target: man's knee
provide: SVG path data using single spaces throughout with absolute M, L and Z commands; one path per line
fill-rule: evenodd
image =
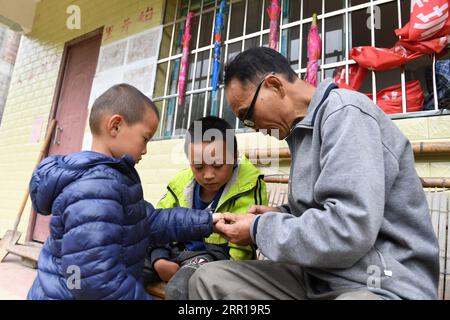
M 189 282 L 189 299 L 197 300 L 200 299 L 210 299 L 211 289 L 215 287 L 217 280 L 221 279 L 220 273 L 222 272 L 224 263 L 228 261 L 216 261 L 204 265 L 197 269 L 190 279 Z

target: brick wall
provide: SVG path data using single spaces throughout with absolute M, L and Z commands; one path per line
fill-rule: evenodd
M 20 41 L 20 34 L 13 31 L 5 27 L 0 26 L 0 123 L 1 123 L 3 112 L 9 89 L 10 82 L 17 53 Z

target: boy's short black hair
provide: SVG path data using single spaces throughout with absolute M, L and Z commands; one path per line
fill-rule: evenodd
M 153 102 L 140 91 L 136 88 L 127 84 L 117 84 L 106 91 L 96 99 L 92 107 L 89 119 L 89 124 L 92 134 L 100 134 L 100 120 L 105 113 L 118 114 L 122 116 L 127 124 L 130 125 L 141 122 L 147 109 L 148 108 L 154 112 L 159 120 L 159 111 Z
M 227 121 L 221 118 L 213 116 L 208 116 L 199 119 L 192 122 L 185 136 L 185 143 L 184 147 L 185 153 L 188 157 L 189 145 L 192 143 L 203 142 L 207 142 L 214 141 L 219 133 L 226 145 L 228 151 L 232 152 L 235 157 L 236 157 L 238 153 L 237 146 L 237 141 L 235 131 Z M 201 125 L 201 131 L 195 132 L 196 128 L 199 128 Z M 232 136 L 233 140 L 233 144 L 229 141 Z
M 294 82 L 298 77 L 294 70 L 291 67 L 287 59 L 281 54 L 275 50 L 265 47 L 256 47 L 244 51 L 239 54 L 230 62 L 226 65 L 224 71 L 225 71 L 224 82 L 226 87 L 232 79 L 238 79 L 243 85 L 247 85 L 249 82 L 256 84 L 264 76 L 272 72 L 283 75 L 289 82 Z

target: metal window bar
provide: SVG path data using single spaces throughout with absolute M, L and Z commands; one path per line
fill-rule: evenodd
M 298 70 L 300 70 L 302 69 L 303 51 L 302 39 L 303 37 L 303 23 L 300 23 L 299 26 L 299 57 Z M 303 18 L 303 9 L 304 1 L 302 0 L 300 2 L 300 20 L 304 19 Z M 299 77 L 301 77 L 300 72 L 300 71 L 297 72 L 297 73 Z
M 405 66 L 401 66 L 401 82 L 402 102 L 402 113 L 406 114 L 407 113 L 406 96 L 406 85 L 405 70 Z M 401 8 L 400 4 L 401 0 L 397 0 L 398 18 L 398 28 L 402 28 Z
M 349 61 L 349 39 L 350 35 L 349 20 L 349 11 L 345 10 L 345 28 L 344 26 L 345 32 L 345 61 Z M 348 86 L 349 84 L 349 64 L 345 64 L 345 82 Z M 348 9 L 349 5 L 349 0 L 345 0 L 345 9 L 347 9 Z
M 349 59 L 351 28 L 351 12 L 366 8 L 370 8 L 370 19 L 371 45 L 375 46 L 375 40 L 374 7 L 380 5 L 396 1 L 398 12 L 398 26 L 402 27 L 401 14 L 401 0 L 371 0 L 361 4 L 353 6 L 350 5 L 349 0 L 345 0 L 345 8 L 329 12 L 325 12 L 325 0 L 322 0 L 322 13 L 317 17 L 321 22 L 322 37 L 325 37 L 325 19 L 335 16 L 343 14 L 345 15 L 344 31 L 345 35 L 345 60 L 333 63 L 325 64 L 324 55 L 325 50 L 324 41 L 322 41 L 322 63 L 320 67 L 321 75 L 320 77 L 322 81 L 325 76 L 325 70 L 331 69 L 337 67 L 344 66 L 346 70 L 346 83 L 349 84 L 349 77 L 348 70 L 350 65 L 355 64 L 355 60 Z M 199 36 L 198 34 L 196 46 L 190 52 L 190 54 L 195 54 L 194 75 L 190 90 L 186 92 L 186 98 L 190 98 L 189 109 L 189 122 L 191 118 L 193 98 L 193 94 L 205 93 L 204 108 L 204 115 L 207 109 L 208 93 L 212 89 L 209 84 L 211 68 L 211 51 L 214 45 L 212 40 L 209 45 L 199 48 L 198 45 Z M 224 49 L 224 64 L 227 58 L 229 45 L 242 41 L 242 50 L 244 49 L 246 40 L 251 38 L 258 37 L 260 45 L 262 45 L 264 35 L 268 34 L 271 29 L 264 29 L 264 24 L 265 6 L 268 2 L 263 0 L 261 14 L 261 25 L 260 30 L 250 34 L 246 34 L 246 26 L 248 10 L 248 0 L 245 0 L 245 10 L 244 15 L 243 34 L 242 36 L 230 39 L 229 34 L 231 17 L 233 4 L 244 1 L 244 0 L 229 0 L 229 7 L 226 39 L 223 43 Z M 172 61 L 180 58 L 182 54 L 173 54 L 172 50 L 174 34 L 176 24 L 186 20 L 186 17 L 176 17 L 178 10 L 175 10 L 174 20 L 163 25 L 163 27 L 172 26 L 172 36 L 169 57 L 158 60 L 157 65 L 168 62 L 164 92 L 164 96 L 154 98 L 154 102 L 163 101 L 162 112 L 162 119 L 164 119 L 164 115 L 168 99 L 177 97 L 178 94 L 168 94 L 168 80 Z M 312 21 L 312 17 L 304 17 L 304 0 L 300 0 L 300 19 L 287 23 L 283 23 L 283 17 L 280 17 L 279 32 L 279 49 L 281 49 L 282 34 L 284 30 L 297 26 L 299 27 L 299 60 L 298 69 L 294 71 L 299 75 L 306 72 L 306 68 L 302 68 L 302 61 L 304 52 L 302 52 L 303 29 L 304 25 Z M 198 54 L 209 49 L 209 62 L 206 87 L 194 90 L 197 59 Z M 434 111 L 414 112 L 414 116 L 434 115 L 438 109 L 438 103 L 435 66 L 436 64 L 436 58 L 433 54 L 432 78 L 434 102 Z M 213 11 L 215 20 L 215 14 L 220 5 L 220 1 L 216 1 L 213 7 L 204 8 L 204 1 L 202 1 L 200 11 L 194 14 L 194 17 L 200 15 L 199 22 L 203 14 Z M 406 107 L 406 94 L 402 94 L 402 114 L 391 115 L 391 118 L 399 118 L 408 114 Z M 376 95 L 377 89 L 376 78 L 376 73 L 371 70 L 373 99 L 376 104 Z M 404 66 L 401 69 L 401 79 L 402 93 L 406 93 L 406 76 Z M 221 90 L 220 107 L 219 116 L 223 115 L 224 96 L 223 85 L 219 85 L 219 90 Z M 236 128 L 239 128 L 239 120 L 236 118 Z M 214 22 L 211 37 L 213 40 L 214 34 Z M 160 135 L 163 128 L 165 124 L 161 124 Z M 176 115 L 175 113 L 174 124 L 175 129 Z M 179 1 L 177 0 L 177 9 L 179 5 Z M 285 2 L 281 0 L 281 6 Z M 200 32 L 200 26 L 198 32 Z

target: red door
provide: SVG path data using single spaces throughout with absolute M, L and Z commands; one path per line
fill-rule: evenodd
M 95 74 L 102 36 L 100 34 L 77 43 L 66 48 L 66 61 L 60 89 L 60 94 L 56 109 L 57 128 L 53 134 L 52 141 L 49 151 L 49 155 L 64 155 L 81 150 L 88 113 L 88 105 L 93 79 Z M 32 240 L 42 242 L 46 240 L 49 234 L 49 228 L 50 216 L 44 216 L 36 215 L 32 233 Z

